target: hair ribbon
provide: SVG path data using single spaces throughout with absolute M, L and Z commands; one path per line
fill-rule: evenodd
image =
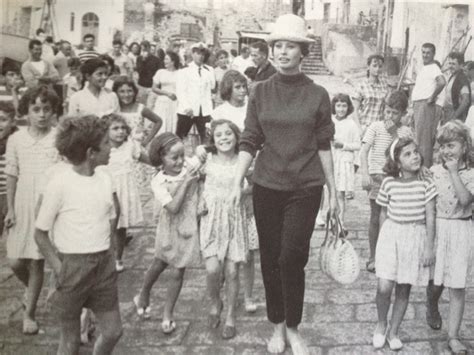
M 392 143 L 390 147 L 389 154 L 390 154 L 390 158 L 394 161 L 395 161 L 394 152 L 395 152 L 395 148 L 398 142 L 399 142 L 399 138 L 396 138 Z

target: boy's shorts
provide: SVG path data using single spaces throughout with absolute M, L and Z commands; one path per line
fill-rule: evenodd
M 115 267 L 115 258 L 109 250 L 100 252 L 87 254 L 60 254 L 60 259 L 62 259 L 62 266 L 56 281 L 55 289 L 49 299 L 53 312 L 62 320 L 66 320 L 79 319 L 83 307 L 91 309 L 94 313 L 98 313 L 112 311 L 118 308 L 117 274 Z
M 369 199 L 375 200 L 376 199 L 383 180 L 387 176 L 384 174 L 370 174 L 371 182 L 371 186 L 368 192 L 368 195 Z

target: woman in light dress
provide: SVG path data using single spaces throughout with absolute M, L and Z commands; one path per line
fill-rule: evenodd
M 177 107 L 176 87 L 177 71 L 179 68 L 179 56 L 175 53 L 167 50 L 164 60 L 165 69 L 158 70 L 153 78 L 153 91 L 157 96 L 153 111 L 163 119 L 163 125 L 159 133 L 168 132 L 175 133 L 176 129 L 177 117 L 176 113 Z

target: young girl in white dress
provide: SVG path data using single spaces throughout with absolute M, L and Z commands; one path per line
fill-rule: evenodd
M 137 142 L 130 138 L 131 129 L 128 125 L 125 118 L 117 114 L 106 115 L 109 127 L 108 135 L 111 146 L 109 161 L 107 168 L 113 179 L 120 207 L 120 217 L 119 215 L 116 236 L 116 269 L 119 273 L 124 270 L 122 259 L 127 233 L 127 228 L 136 226 L 143 222 L 143 216 L 140 195 L 133 171 L 133 168 L 136 162 L 149 163 L 148 155 L 142 150 Z
M 162 118 L 146 107 L 142 104 L 136 101 L 138 89 L 134 81 L 125 76 L 121 76 L 114 81 L 113 90 L 116 94 L 118 98 L 120 106 L 120 115 L 124 117 L 128 125 L 131 129 L 131 138 L 137 141 L 144 147 L 148 146 L 149 142 L 153 139 L 160 129 L 163 123 Z M 149 188 L 151 177 L 156 171 L 152 168 L 140 163 L 134 164 L 134 171 L 135 177 L 140 188 Z
M 42 288 L 44 273 L 44 259 L 34 239 L 35 223 L 35 213 L 39 196 L 40 184 L 43 180 L 41 175 L 59 160 L 59 156 L 55 147 L 55 139 L 56 131 L 52 126 L 54 117 L 60 100 L 53 91 L 45 86 L 39 86 L 27 90 L 22 97 L 19 104 L 19 113 L 27 118 L 29 125 L 26 130 L 20 130 L 11 135 L 7 143 L 5 159 L 6 163 L 5 171 L 7 182 L 7 201 L 8 209 L 5 220 L 5 226 L 7 230 L 7 256 L 11 267 L 15 275 L 24 285 L 26 289 L 23 301 L 24 308 L 23 317 L 23 333 L 29 335 L 38 333 L 39 327 L 35 317 L 37 302 Z
M 221 336 L 225 339 L 233 338 L 236 334 L 235 318 L 236 304 L 239 288 L 239 264 L 246 262 L 248 251 L 247 224 L 246 211 L 245 207 L 232 204 L 229 198 L 238 163 L 238 148 L 237 144 L 240 134 L 238 127 L 228 120 L 214 120 L 211 124 L 211 151 L 202 170 L 205 175 L 205 179 L 202 196 L 206 212 L 201 218 L 200 238 L 201 250 L 205 263 L 207 274 L 207 286 L 211 302 L 208 320 L 209 327 L 217 328 L 220 322 L 220 314 L 223 308 L 223 303 L 220 296 L 222 271 L 224 270 L 226 287 L 227 312 Z M 249 194 L 248 188 L 245 193 Z
M 163 333 L 170 334 L 176 329 L 176 323 L 172 314 L 182 286 L 185 270 L 189 266 L 196 265 L 199 261 L 198 204 L 198 182 L 200 164 L 190 165 L 185 162 L 185 150 L 182 141 L 174 133 L 166 132 L 155 137 L 150 145 L 149 155 L 151 163 L 156 167 L 161 167 L 160 171 L 152 180 L 151 185 L 158 208 L 157 214 L 158 218 L 155 241 L 155 253 L 152 263 L 146 272 L 140 293 L 133 298 L 139 316 L 146 318 L 151 317 L 150 293 L 153 286 L 163 271 L 169 266 L 173 268 L 168 287 L 161 326 Z
M 332 143 L 332 147 L 334 166 L 334 172 L 338 202 L 340 207 L 340 219 L 344 224 L 345 216 L 345 206 L 346 194 L 350 193 L 354 193 L 355 177 L 355 171 L 354 167 L 355 155 L 361 146 L 359 130 L 357 125 L 350 116 L 354 109 L 349 95 L 338 93 L 332 100 L 332 119 L 335 126 L 335 132 L 334 139 Z
M 473 286 L 474 230 L 472 220 L 472 206 L 474 191 L 474 169 L 468 153 L 472 148 L 469 127 L 458 120 L 447 122 L 439 130 L 437 140 L 439 144 L 439 150 L 442 163 L 432 167 L 433 178 L 439 193 L 436 200 L 436 237 L 435 242 L 436 258 L 433 281 L 429 285 L 427 293 L 428 297 L 427 320 L 429 325 L 434 329 L 441 329 L 441 318 L 438 308 L 438 302 L 444 287 L 449 288 L 448 345 L 454 354 L 467 353 L 467 348 L 459 339 L 459 332 L 463 316 L 465 301 L 466 287 Z
M 376 299 L 378 322 L 373 337 L 373 346 L 378 349 L 384 347 L 386 341 L 391 350 L 400 350 L 403 346 L 398 334 L 400 325 L 407 309 L 411 286 L 428 286 L 430 267 L 434 262 L 435 205 L 436 187 L 432 179 L 423 177 L 421 173 L 422 159 L 414 140 L 401 138 L 394 141 L 389 148 L 389 155 L 384 170 L 388 176 L 383 181 L 375 202 L 382 207 L 380 219 L 381 227 L 375 255 L 375 267 L 378 283 Z M 391 321 L 388 323 L 387 317 L 391 302 L 391 294 L 395 286 L 395 296 Z
M 157 71 L 153 78 L 153 86 L 152 90 L 157 96 L 153 110 L 158 115 L 163 119 L 163 124 L 160 132 L 169 132 L 176 133 L 177 113 L 176 114 L 177 108 L 176 85 L 177 73 L 180 64 L 179 57 L 176 53 L 167 50 L 164 60 L 165 68 Z

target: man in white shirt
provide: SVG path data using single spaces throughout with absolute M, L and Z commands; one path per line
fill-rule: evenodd
M 118 67 L 120 71 L 120 75 L 125 75 L 132 79 L 133 69 L 133 64 L 130 58 L 122 52 L 123 43 L 119 40 L 114 40 L 112 44 L 113 45 L 113 49 L 110 55 L 114 61 L 114 65 Z
M 42 53 L 42 44 L 39 40 L 33 39 L 29 43 L 30 58 L 24 62 L 21 68 L 21 73 L 24 79 L 26 86 L 30 88 L 40 84 L 56 84 L 60 80 L 58 72 L 50 62 L 41 59 Z
M 210 121 L 210 116 L 213 108 L 212 101 L 212 91 L 215 90 L 216 84 L 214 69 L 204 64 L 204 60 L 207 49 L 203 43 L 198 43 L 191 47 L 193 60 L 188 67 L 183 69 L 178 72 L 177 87 L 177 93 L 178 107 L 177 112 L 178 116 L 177 129 L 176 134 L 181 138 L 185 138 L 195 123 L 203 144 L 206 134 L 205 124 Z
M 419 72 L 412 93 L 413 110 L 416 139 L 419 146 L 419 150 L 424 159 L 424 165 L 429 168 L 432 164 L 433 148 L 438 124 L 442 118 L 443 108 L 443 100 L 439 96 L 446 84 L 446 81 L 439 67 L 434 60 L 436 50 L 434 45 L 430 43 L 425 43 L 422 47 L 423 66 Z
M 67 41 L 63 40 L 60 45 L 60 49 L 59 51 L 54 58 L 53 63 L 54 66 L 58 72 L 61 79 L 65 77 L 64 76 L 70 72 L 68 65 L 68 59 L 71 58 L 72 50 L 71 43 Z
M 251 58 L 250 57 L 250 51 L 248 47 L 243 47 L 241 50 L 241 54 L 235 58 L 232 62 L 231 70 L 232 69 L 233 69 L 237 70 L 243 74 L 244 74 L 246 69 L 249 67 L 254 67 L 255 65 Z

